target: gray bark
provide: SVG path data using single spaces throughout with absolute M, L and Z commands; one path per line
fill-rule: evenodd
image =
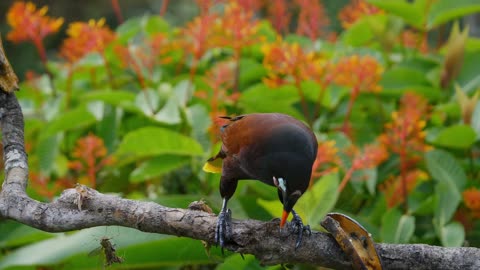
M 92 189 L 82 186 L 65 190 L 58 199 L 50 203 L 43 203 L 29 198 L 25 191 L 28 179 L 27 157 L 24 149 L 23 126 L 23 116 L 15 95 L 0 91 L 0 121 L 3 135 L 4 157 L 6 176 L 0 194 L 0 218 L 9 218 L 42 230 L 52 232 L 62 232 L 103 225 L 116 225 L 135 228 L 141 231 L 173 235 L 202 240 L 211 245 L 214 245 L 214 230 L 217 216 L 208 212 L 191 209 L 168 208 L 155 203 L 129 200 L 114 196 L 102 194 Z M 294 249 L 296 236 L 289 233 L 289 227 L 280 231 L 278 220 L 264 222 L 253 220 L 233 220 L 233 241 L 225 247 L 232 251 L 256 256 L 265 265 L 285 263 L 302 263 L 338 269 L 351 269 L 350 263 L 330 234 L 315 232 L 305 238 L 298 250 Z M 377 244 L 376 247 L 386 269 L 480 269 L 480 248 L 448 248 L 425 245 L 409 245 Z

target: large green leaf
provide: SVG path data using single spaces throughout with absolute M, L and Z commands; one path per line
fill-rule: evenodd
M 101 91 L 95 91 L 87 93 L 81 97 L 86 101 L 102 101 L 108 104 L 125 109 L 126 110 L 134 112 L 141 112 L 135 105 L 135 94 L 130 92 L 119 90 L 114 91 L 108 90 L 103 90 Z
M 433 3 L 429 11 L 427 18 L 427 28 L 431 29 L 437 26 L 448 22 L 452 20 L 466 15 L 480 12 L 480 2 L 477 0 L 458 0 L 454 1 L 448 0 L 438 0 Z
M 144 35 L 149 36 L 156 33 L 167 33 L 170 27 L 168 23 L 160 16 L 143 16 L 141 17 L 131 18 L 120 25 L 116 30 L 117 36 L 120 42 L 126 42 L 139 35 Z
M 472 116 L 471 125 L 474 130 L 475 130 L 477 139 L 480 139 L 480 102 L 477 102 L 477 103 L 473 112 Z
M 119 247 L 148 242 L 166 238 L 166 236 L 155 234 L 141 232 L 133 229 L 113 226 L 107 227 L 97 227 L 83 230 L 76 233 L 67 235 L 63 233 L 56 234 L 57 237 L 35 243 L 18 249 L 10 253 L 0 261 L 0 269 L 17 265 L 50 265 L 57 264 L 76 254 L 83 253 L 84 259 L 87 259 L 87 253 L 93 250 L 99 246 L 100 238 L 105 237 L 111 238 L 118 248 Z
M 418 69 L 414 67 L 399 66 L 388 70 L 384 73 L 380 82 L 383 88 L 390 89 L 403 89 L 410 86 L 415 85 L 430 85 L 426 77 L 425 78 L 425 73 Z
M 425 153 L 425 159 L 427 168 L 431 176 L 436 180 L 440 182 L 444 182 L 449 183 L 449 186 L 456 187 L 458 193 L 464 189 L 467 179 L 464 170 L 460 165 L 453 155 L 443 150 L 436 149 Z
M 96 122 L 95 117 L 90 113 L 86 107 L 82 106 L 73 110 L 59 114 L 49 123 L 45 126 L 45 130 L 41 134 L 41 138 L 46 138 L 50 136 L 54 135 L 59 132 L 70 130 L 77 129 L 91 125 Z
M 121 164 L 123 164 L 148 157 L 156 156 L 165 154 L 187 156 L 198 156 L 203 154 L 203 150 L 200 144 L 191 138 L 174 131 L 163 128 L 155 127 L 144 127 L 126 134 L 119 146 L 115 154 Z
M 278 88 L 272 89 L 263 84 L 258 84 L 244 91 L 239 100 L 239 106 L 245 109 L 245 113 L 262 112 L 279 112 L 291 115 L 299 119 L 303 119 L 303 115 L 299 113 L 299 111 L 294 108 L 294 104 L 300 101 L 297 90 L 294 86 L 286 85 Z
M 339 184 L 338 174 L 334 173 L 323 176 L 321 179 L 318 179 L 311 189 L 307 190 L 301 198 L 297 202 L 294 208 L 297 213 L 303 218 L 304 216 L 306 224 L 310 224 L 314 228 L 319 228 L 319 223 L 330 210 L 334 207 L 338 197 L 337 189 Z M 282 211 L 282 205 L 276 201 L 269 201 L 258 199 L 258 203 L 274 216 L 278 216 Z
M 478 71 L 478 64 L 480 61 L 480 50 L 477 50 L 465 53 L 463 64 L 459 75 L 458 76 L 457 81 L 459 85 L 467 94 L 474 93 L 480 86 L 480 74 Z
M 390 243 L 408 243 L 413 235 L 415 228 L 415 217 L 408 215 L 402 215 L 398 209 L 394 208 L 385 213 L 385 214 L 382 218 L 382 223 L 381 234 L 383 242 Z
M 436 185 L 435 190 L 435 199 L 434 220 L 435 228 L 441 228 L 451 220 L 461 200 L 461 194 L 454 185 L 450 182 L 441 182 Z
M 375 34 L 370 26 L 371 21 L 370 17 L 361 18 L 353 25 L 342 33 L 341 38 L 346 45 L 357 46 L 363 45 L 375 37 Z M 385 24 L 385 21 L 376 22 L 381 25 Z M 385 19 L 385 16 L 380 17 Z
M 448 247 L 459 247 L 463 246 L 465 239 L 465 231 L 463 225 L 458 222 L 452 222 L 448 224 L 441 228 L 441 236 L 440 238 L 443 246 Z
M 474 130 L 470 126 L 466 125 L 454 125 L 442 130 L 433 141 L 434 144 L 445 147 L 459 149 L 467 149 L 471 147 L 476 140 L 477 135 Z
M 421 29 L 425 20 L 425 17 L 422 8 L 422 6 L 416 3 L 421 1 L 414 1 L 414 3 L 410 3 L 405 0 L 390 0 L 386 1 L 380 0 L 368 0 L 368 2 L 392 14 L 400 17 L 410 24 L 418 29 Z
M 253 83 L 260 82 L 263 77 L 267 74 L 265 67 L 260 63 L 251 58 L 243 58 L 240 60 L 239 83 L 239 89 L 243 89 L 252 84 Z
M 190 160 L 190 158 L 186 156 L 164 155 L 157 157 L 153 158 L 144 162 L 139 166 L 131 173 L 129 178 L 130 182 L 135 183 L 146 181 L 156 177 L 160 176 L 178 168 L 182 166 Z
M 50 238 L 54 236 L 54 234 L 42 231 L 23 224 L 17 222 L 12 220 L 3 220 L 0 224 L 0 248 L 14 247 Z
M 61 139 L 61 135 L 54 135 L 56 136 L 51 136 L 39 139 L 41 140 L 38 143 L 37 148 L 35 154 L 38 159 L 40 170 L 47 175 L 52 171 L 57 156 L 59 152 L 59 146 Z
M 225 261 L 217 266 L 214 270 L 229 270 L 233 269 L 240 270 L 264 270 L 265 268 L 266 267 L 260 265 L 259 261 L 255 259 L 255 257 L 251 255 L 245 255 L 235 254 L 225 259 Z

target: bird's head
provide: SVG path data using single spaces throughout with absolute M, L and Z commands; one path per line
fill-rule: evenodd
M 277 186 L 280 198 L 283 204 L 283 211 L 281 220 L 280 224 L 280 228 L 283 228 L 288 217 L 293 208 L 297 201 L 301 196 L 302 195 L 302 191 L 298 190 L 290 190 L 288 187 L 286 179 L 285 179 L 281 177 L 275 178 L 277 177 L 273 177 L 273 181 L 275 185 L 276 186 Z

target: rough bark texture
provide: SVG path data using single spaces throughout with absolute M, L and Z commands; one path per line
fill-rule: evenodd
M 92 189 L 82 186 L 64 191 L 58 199 L 50 203 L 42 203 L 29 198 L 25 191 L 28 179 L 27 159 L 24 147 L 22 112 L 14 94 L 0 92 L 0 120 L 3 136 L 4 156 L 6 176 L 0 195 L 0 218 L 10 218 L 39 229 L 52 232 L 61 232 L 103 225 L 116 225 L 134 228 L 143 231 L 174 235 L 193 238 L 213 244 L 216 215 L 207 212 L 187 209 L 168 208 L 155 203 L 129 200 L 114 196 L 102 194 Z M 233 220 L 233 242 L 225 248 L 245 254 L 254 254 L 263 264 L 296 263 L 303 263 L 338 269 L 351 269 L 349 261 L 331 236 L 325 233 L 313 232 L 311 236 L 305 237 L 301 246 L 295 251 L 295 235 L 290 235 L 289 228 L 280 231 L 278 219 L 268 222 L 252 220 L 239 221 Z M 376 247 L 386 269 L 480 269 L 480 248 L 448 248 L 425 245 L 405 245 L 377 244 Z

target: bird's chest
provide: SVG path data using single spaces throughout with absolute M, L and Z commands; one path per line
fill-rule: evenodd
M 251 148 L 245 151 L 241 151 L 237 157 L 240 168 L 248 177 L 248 179 L 260 180 L 266 184 L 274 186 L 273 177 L 282 177 L 282 168 L 286 168 L 288 165 L 288 161 L 284 159 L 279 158 L 276 154 L 269 151 L 263 151 L 265 149 Z

